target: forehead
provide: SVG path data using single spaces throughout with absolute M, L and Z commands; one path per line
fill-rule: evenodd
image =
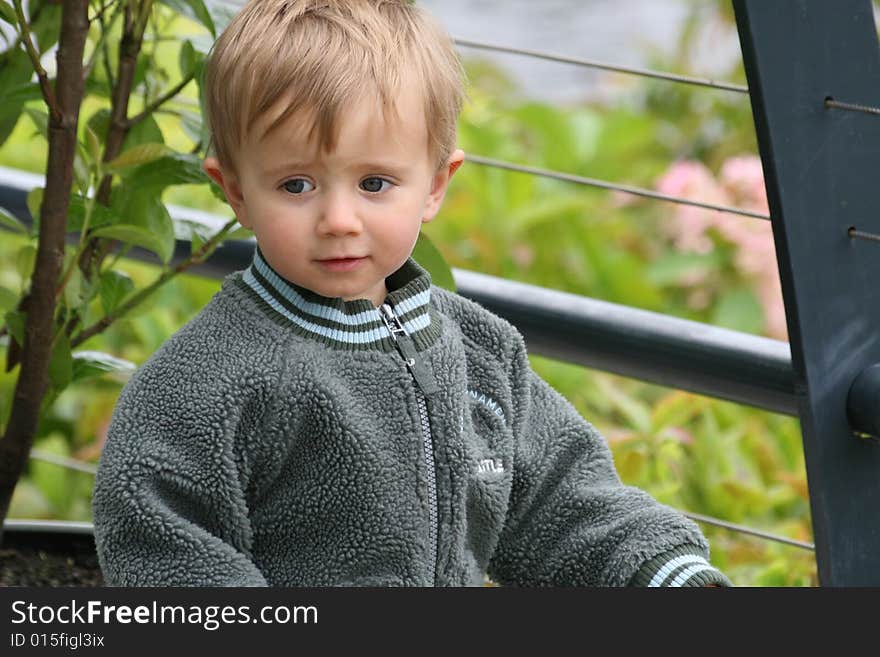
M 249 134 L 245 146 L 251 145 L 264 154 L 268 151 L 284 151 L 316 158 L 329 155 L 352 156 L 378 150 L 391 154 L 416 158 L 428 154 L 429 143 L 423 96 L 416 88 L 403 88 L 396 96 L 393 106 L 384 106 L 376 95 L 366 92 L 359 98 L 348 101 L 333 115 L 329 115 L 320 108 L 301 108 L 279 121 L 291 106 L 290 98 L 282 98 L 258 119 Z

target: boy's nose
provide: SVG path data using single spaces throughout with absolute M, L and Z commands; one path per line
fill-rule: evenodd
M 341 193 L 326 194 L 321 210 L 321 215 L 318 227 L 319 235 L 338 235 L 356 233 L 360 232 L 362 228 L 361 222 L 357 215 L 354 205 L 351 200 Z

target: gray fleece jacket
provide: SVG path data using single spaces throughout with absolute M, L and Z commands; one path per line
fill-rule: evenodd
M 96 546 L 107 584 L 129 586 L 308 586 L 481 585 L 486 574 L 499 584 L 529 586 L 730 585 L 725 576 L 708 564 L 707 543 L 695 524 L 640 490 L 621 484 L 605 441 L 571 404 L 531 370 L 522 337 L 512 325 L 470 300 L 431 285 L 429 274 L 412 259 L 385 281 L 390 294 L 379 310 L 367 299 L 349 301 L 321 296 L 280 278 L 257 250 L 250 268 L 226 276 L 221 289 L 199 314 L 167 341 L 130 379 L 118 400 L 100 463 L 93 498 Z

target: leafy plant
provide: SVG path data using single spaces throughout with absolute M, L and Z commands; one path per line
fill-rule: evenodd
M 15 257 L 23 284 L 20 290 L 0 289 L 4 313 L 1 334 L 6 344 L 5 381 L 14 378 L 13 393 L 4 399 L 0 424 L 5 430 L 0 446 L 0 520 L 6 516 L 12 493 L 25 465 L 40 421 L 60 394 L 74 382 L 130 365 L 119 359 L 79 347 L 134 310 L 167 281 L 209 256 L 223 241 L 241 236 L 232 219 L 216 233 L 191 224 L 175 223 L 161 199 L 164 190 L 173 185 L 209 183 L 199 164 L 207 144 L 207 132 L 200 120 L 192 87 L 199 77 L 209 39 L 180 39 L 174 68 L 158 64 L 160 50 L 168 47 L 164 35 L 181 14 L 197 20 L 212 37 L 217 20 L 200 0 L 73 0 L 62 4 L 32 0 L 26 10 L 20 0 L 0 11 L 0 16 L 13 29 L 0 56 L 0 85 L 5 101 L 0 111 L 0 143 L 6 140 L 24 116 L 48 141 L 44 186 L 33 190 L 27 198 L 33 222 L 28 228 L 4 210 L 0 222 L 26 238 Z M 132 248 L 145 249 L 162 265 L 161 274 L 139 289 L 117 263 Z M 161 115 L 174 117 L 192 138 L 185 150 L 167 145 L 157 119 Z M 191 238 L 191 253 L 174 261 L 176 238 Z M 31 475 L 58 488 L 63 480 L 38 474 Z M 45 56 L 57 47 L 56 65 L 51 73 Z M 49 496 L 57 509 L 63 498 L 57 491 Z M 47 443 L 59 451 L 58 440 Z

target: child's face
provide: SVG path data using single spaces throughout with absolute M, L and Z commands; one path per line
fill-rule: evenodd
M 430 221 L 438 211 L 451 176 L 463 160 L 464 154 L 457 150 L 439 170 L 429 150 L 421 96 L 409 89 L 397 101 L 398 120 L 386 122 L 378 105 L 358 104 L 341 115 L 338 142 L 329 153 L 307 139 L 310 123 L 295 114 L 262 140 L 250 139 L 237 158 L 236 175 L 222 169 L 214 158 L 206 160 L 205 169 L 222 187 L 241 224 L 252 230 L 268 263 L 287 280 L 327 297 L 341 297 L 346 300 L 365 298 L 380 306 L 387 293 L 383 280 L 401 266 L 412 253 L 422 223 Z M 271 114 L 256 125 L 251 134 L 262 134 Z M 341 262 L 327 262 L 339 258 L 358 258 Z

